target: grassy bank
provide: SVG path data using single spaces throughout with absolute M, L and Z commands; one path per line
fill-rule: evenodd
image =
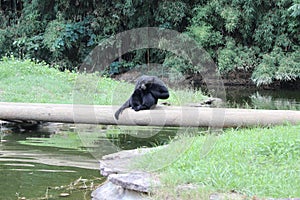
M 103 105 L 120 105 L 128 99 L 134 88 L 134 84 L 116 81 L 109 78 L 103 78 L 96 74 L 80 74 L 68 72 L 62 72 L 54 68 L 51 68 L 44 64 L 37 64 L 28 60 L 22 61 L 9 58 L 3 58 L 0 62 L 0 101 L 5 102 L 19 102 L 42 103 L 65 103 L 70 104 L 78 101 L 78 96 L 85 97 L 88 103 Z M 200 102 L 204 97 L 201 92 L 183 91 L 178 91 L 170 90 L 170 97 L 167 101 L 174 105 L 179 105 L 192 102 Z M 79 92 L 79 96 L 74 95 L 75 92 Z
M 178 142 L 174 142 L 173 147 L 167 150 L 168 152 L 163 154 L 159 151 L 151 156 L 142 161 L 147 167 L 151 163 L 162 163 L 167 159 L 161 155 L 167 154 L 172 156 L 171 152 L 182 149 L 182 145 L 189 145 L 188 149 L 173 163 L 157 171 L 159 174 L 164 185 L 163 189 L 160 187 L 156 194 L 157 199 L 177 199 L 180 192 L 180 199 L 209 199 L 208 195 L 214 193 L 236 193 L 250 197 L 273 197 L 277 198 L 290 197 L 300 197 L 300 136 L 299 134 L 300 126 L 283 125 L 270 128 L 253 128 L 236 130 L 234 129 L 228 129 L 222 134 L 215 137 L 215 142 L 211 143 L 211 150 L 205 157 L 201 152 L 203 147 L 208 144 L 205 136 L 195 136 L 192 140 L 186 138 Z M 185 185 L 195 189 L 189 190 L 180 189 L 180 185 Z

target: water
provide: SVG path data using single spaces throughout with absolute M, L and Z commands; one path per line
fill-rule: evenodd
M 278 90 L 262 90 L 251 88 L 236 87 L 226 88 L 226 98 L 229 103 L 230 107 L 242 107 L 258 109 L 273 109 L 278 110 L 280 109 L 285 110 L 300 110 L 300 90 L 282 90 L 284 89 Z
M 76 126 L 68 124 L 51 124 L 48 126 L 41 126 L 38 130 L 26 131 L 18 129 L 13 129 L 2 126 L 0 132 L 0 200 L 4 200 L 17 199 L 23 197 L 27 199 L 59 199 L 62 194 L 70 194 L 63 199 L 72 200 L 90 199 L 90 192 L 103 181 L 103 177 L 99 176 L 98 161 L 103 155 L 115 152 L 124 149 L 132 149 L 140 147 L 148 147 L 160 145 L 167 143 L 176 136 L 177 128 L 171 128 L 127 127 L 105 126 L 98 126 L 86 125 Z M 237 107 L 245 107 L 265 109 L 295 109 L 300 110 L 300 92 L 295 90 L 284 90 L 268 91 L 233 88 L 227 89 L 227 99 L 230 103 L 228 104 Z
M 0 177 L 1 181 L 0 186 L 0 199 L 3 200 L 17 199 L 22 197 L 26 197 L 26 199 L 37 199 L 45 197 L 53 197 L 53 200 L 62 193 L 66 193 L 70 194 L 69 199 L 83 199 L 90 192 L 87 190 L 81 190 L 70 189 L 69 185 L 74 181 L 79 180 L 78 186 L 79 188 L 82 184 L 91 185 L 92 182 L 97 183 L 101 182 L 99 174 L 98 165 L 97 161 L 87 152 L 81 152 L 76 150 L 50 147 L 22 145 L 18 142 L 26 140 L 27 137 L 47 137 L 51 135 L 49 133 L 25 131 L 23 132 L 12 131 L 9 129 L 4 129 L 2 126 L 0 148 Z M 88 179 L 92 181 L 83 183 L 82 179 Z
M 50 124 L 41 127 L 35 131 L 18 129 L 13 129 L 2 126 L 0 133 L 0 177 L 1 181 L 0 188 L 0 200 L 18 199 L 24 197 L 27 199 L 56 199 L 63 194 L 69 194 L 63 199 L 73 200 L 90 199 L 90 192 L 105 180 L 100 176 L 98 160 L 104 155 L 127 149 L 134 149 L 140 147 L 145 147 L 156 146 L 165 144 L 176 135 L 176 128 L 163 128 L 158 127 L 146 128 L 106 126 L 85 125 L 59 124 Z M 137 137 L 138 132 L 142 134 Z

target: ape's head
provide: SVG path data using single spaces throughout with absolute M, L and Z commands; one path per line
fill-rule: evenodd
M 147 85 L 145 83 L 141 83 L 140 88 L 140 89 L 145 90 L 147 89 Z
M 154 79 L 152 76 L 147 76 L 143 75 L 145 76 L 140 77 L 137 82 L 136 87 L 135 89 L 139 89 L 144 90 L 148 89 L 151 85 L 153 83 Z

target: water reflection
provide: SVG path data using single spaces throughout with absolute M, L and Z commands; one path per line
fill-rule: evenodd
M 58 187 L 62 185 L 68 185 L 73 181 L 81 177 L 88 179 L 100 177 L 99 171 L 98 160 L 104 155 L 126 149 L 134 149 L 140 147 L 151 147 L 166 144 L 176 136 L 176 128 L 140 127 L 126 127 L 86 125 L 58 124 L 49 124 L 41 126 L 36 130 L 27 130 L 1 126 L 0 136 L 0 177 L 2 181 L 0 185 L 0 197 L 6 197 L 6 199 L 16 199 L 18 197 L 34 198 L 36 199 L 44 196 L 48 187 Z M 86 195 L 85 191 L 76 195 Z M 66 199 L 73 199 L 72 195 Z M 140 133 L 143 137 L 139 136 Z
M 297 101 L 296 98 L 287 99 L 285 98 L 276 98 L 272 96 L 264 95 L 258 92 L 256 92 L 250 96 L 252 107 L 256 108 L 257 109 L 264 109 L 283 110 L 300 110 L 300 101 Z
M 249 108 L 260 109 L 284 110 L 300 110 L 300 91 L 296 90 L 260 90 L 248 88 L 235 87 L 237 88 L 227 88 L 226 92 L 228 104 L 229 107 Z
M 98 163 L 88 152 L 80 151 L 74 148 L 63 148 L 57 147 L 54 143 L 52 147 L 43 143 L 44 142 L 51 141 L 51 136 L 56 135 L 55 131 L 51 131 L 48 129 L 53 129 L 54 127 L 58 130 L 63 127 L 60 125 L 55 125 L 50 124 L 49 126 L 42 126 L 38 129 L 34 131 L 30 130 L 25 130 L 7 129 L 2 127 L 1 135 L 0 152 L 1 156 L 0 161 L 14 160 L 16 161 L 23 162 L 29 160 L 34 163 L 41 163 L 50 165 L 65 166 L 71 166 L 89 169 L 98 169 Z M 27 145 L 26 141 L 27 143 L 33 145 Z M 61 138 L 62 140 L 67 138 Z M 67 141 L 72 141 L 71 139 Z M 63 133 L 64 131 L 59 132 Z

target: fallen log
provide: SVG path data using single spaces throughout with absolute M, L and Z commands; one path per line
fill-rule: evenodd
M 216 108 L 190 107 L 157 106 L 155 109 L 136 112 L 131 109 L 127 109 L 120 115 L 120 119 L 116 120 L 114 117 L 114 113 L 118 108 L 119 106 L 86 105 L 58 104 L 45 104 L 23 103 L 14 103 L 0 102 L 0 119 L 9 121 L 13 120 L 51 122 L 74 123 L 94 124 L 117 125 L 165 126 L 186 127 L 215 127 L 219 128 L 226 127 L 235 127 L 254 126 L 263 125 L 261 126 L 275 125 L 287 123 L 296 124 L 300 124 L 300 111 L 284 110 L 265 110 L 243 109 Z

